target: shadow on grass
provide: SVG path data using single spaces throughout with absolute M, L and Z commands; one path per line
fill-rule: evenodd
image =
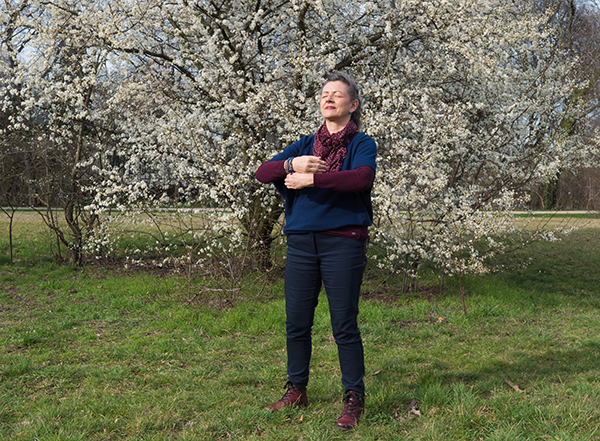
M 381 396 L 374 400 L 369 399 L 368 419 L 374 421 L 395 419 L 409 430 L 417 425 L 427 425 L 428 418 L 416 424 L 415 405 L 421 415 L 430 417 L 431 424 L 467 428 L 483 414 L 489 414 L 488 430 L 497 427 L 498 420 L 513 425 L 524 421 L 520 415 L 530 408 L 535 420 L 524 422 L 526 433 L 530 430 L 529 426 L 543 426 L 567 411 L 586 415 L 588 423 L 570 429 L 576 434 L 578 430 L 589 431 L 584 426 L 600 420 L 596 403 L 600 396 L 600 341 L 586 341 L 578 348 L 549 351 L 543 354 L 533 355 L 517 351 L 510 353 L 510 361 L 491 359 L 472 367 L 456 368 L 444 363 L 435 363 L 435 367 L 415 375 L 414 381 L 407 382 L 404 374 L 394 378 L 393 372 L 380 384 L 372 384 L 368 391 Z M 536 430 L 547 433 L 545 428 L 536 427 Z M 514 439 L 527 439 L 515 435 Z
M 519 386 L 523 389 L 527 389 L 528 385 L 540 383 L 563 383 L 569 378 L 578 378 L 590 374 L 588 380 L 600 381 L 600 341 L 586 341 L 580 347 L 566 350 L 549 350 L 541 354 L 533 356 L 522 351 L 508 352 L 509 361 L 501 361 L 494 359 L 476 368 L 453 371 L 438 367 L 433 375 L 444 384 L 463 383 L 471 385 L 490 382 L 504 382 L 505 378 L 514 381 L 520 381 Z

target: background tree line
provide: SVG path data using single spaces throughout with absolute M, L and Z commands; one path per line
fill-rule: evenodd
M 363 89 L 365 130 L 379 142 L 379 166 L 374 195 L 377 219 L 373 234 L 383 266 L 405 275 L 405 290 L 412 289 L 425 267 L 450 275 L 487 270 L 486 259 L 515 245 L 511 209 L 531 207 L 556 208 L 570 191 L 571 208 L 597 208 L 597 180 L 592 182 L 598 160 L 598 10 L 571 0 L 524 2 L 498 0 L 464 1 L 356 1 L 300 0 L 188 1 L 70 1 L 6 0 L 0 7 L 0 205 L 12 221 L 16 206 L 34 206 L 56 237 L 56 255 L 78 265 L 90 253 L 104 258 L 116 240 L 110 223 L 130 212 L 130 220 L 152 219 L 155 207 L 206 208 L 206 222 L 194 226 L 181 209 L 176 239 L 159 232 L 156 241 L 165 251 L 178 244 L 189 252 L 176 256 L 190 268 L 201 268 L 210 257 L 253 254 L 252 261 L 267 269 L 274 262 L 271 252 L 281 218 L 282 202 L 272 188 L 258 184 L 253 176 L 257 166 L 303 134 L 314 132 L 320 121 L 316 99 L 322 79 L 332 70 L 346 70 L 355 76 Z M 520 232 L 521 242 L 554 237 L 551 231 Z M 565 190 L 570 181 L 581 190 Z

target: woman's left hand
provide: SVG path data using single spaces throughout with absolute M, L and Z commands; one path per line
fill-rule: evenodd
M 297 173 L 288 174 L 285 180 L 285 184 L 287 188 L 292 189 L 301 189 L 307 187 L 313 187 L 314 183 L 314 175 L 311 173 L 303 173 L 295 172 Z

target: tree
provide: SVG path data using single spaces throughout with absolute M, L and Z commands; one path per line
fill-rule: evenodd
M 122 85 L 114 101 L 123 116 L 121 131 L 128 134 L 117 154 L 125 160 L 105 172 L 102 204 L 109 205 L 119 201 L 147 201 L 152 199 L 168 204 L 170 190 L 175 186 L 179 202 L 229 209 L 241 227 L 251 249 L 255 250 L 264 268 L 270 265 L 270 250 L 274 228 L 282 212 L 281 200 L 273 189 L 260 184 L 253 178 L 256 167 L 302 135 L 314 132 L 317 127 L 315 99 L 321 80 L 330 70 L 344 66 L 365 49 L 364 36 L 358 35 L 366 29 L 348 27 L 354 20 L 352 7 L 343 7 L 335 14 L 343 18 L 338 21 L 329 21 L 335 5 L 318 2 L 254 1 L 143 3 L 131 12 L 128 3 L 111 5 L 110 31 L 104 31 L 107 46 L 127 59 L 132 73 Z M 380 34 L 367 29 L 367 40 L 376 40 Z M 119 31 L 118 21 L 128 23 L 126 35 Z M 363 12 L 367 21 L 370 13 L 368 9 Z
M 526 205 L 530 187 L 553 178 L 560 166 L 579 163 L 589 156 L 589 149 L 577 146 L 579 132 L 566 137 L 562 125 L 567 118 L 582 118 L 583 110 L 575 104 L 570 105 L 570 98 L 577 84 L 573 58 L 563 56 L 555 31 L 548 23 L 548 16 L 537 12 L 528 5 L 502 1 L 452 3 L 451 2 L 404 2 L 388 14 L 389 30 L 387 48 L 378 66 L 385 66 L 385 73 L 375 84 L 370 95 L 376 104 L 369 108 L 370 121 L 378 121 L 369 129 L 378 136 L 383 151 L 377 198 L 381 223 L 378 233 L 396 266 L 406 275 L 405 289 L 409 288 L 411 278 L 426 266 L 455 274 L 486 271 L 486 258 L 504 249 L 502 238 L 515 230 L 509 211 Z M 538 236 L 552 233 L 538 231 Z
M 136 75 L 122 86 L 119 96 L 137 95 L 136 106 L 124 99 L 124 132 L 132 134 L 123 144 L 120 154 L 127 157 L 120 173 L 110 169 L 104 194 L 114 195 L 118 184 L 129 192 L 129 198 L 146 199 L 150 193 L 176 185 L 189 202 L 203 201 L 230 208 L 248 235 L 266 251 L 281 205 L 272 189 L 259 186 L 252 178 L 256 166 L 302 134 L 313 132 L 318 123 L 314 96 L 323 77 L 332 70 L 346 68 L 357 77 L 366 94 L 365 127 L 378 140 L 380 160 L 376 189 L 378 217 L 377 237 L 388 251 L 388 263 L 406 274 L 407 282 L 425 266 L 456 273 L 485 270 L 485 258 L 502 249 L 501 238 L 514 229 L 508 211 L 525 204 L 531 186 L 553 179 L 559 167 L 584 161 L 590 151 L 575 147 L 580 129 L 566 137 L 561 127 L 568 118 L 585 118 L 581 106 L 571 100 L 576 83 L 574 58 L 564 56 L 556 29 L 549 24 L 549 16 L 526 4 L 500 0 L 460 2 L 414 0 L 390 3 L 317 1 L 293 2 L 222 2 L 142 3 L 140 9 L 127 14 L 127 39 L 116 31 L 107 46 L 131 57 Z
M 8 115 L 5 131 L 7 143 L 23 160 L 22 172 L 29 196 L 29 203 L 36 208 L 49 228 L 55 233 L 57 241 L 57 255 L 61 256 L 61 246 L 68 248 L 69 262 L 77 266 L 82 263 L 82 247 L 85 230 L 91 228 L 96 219 L 83 210 L 85 199 L 83 188 L 89 181 L 93 156 L 108 129 L 103 109 L 95 105 L 102 95 L 102 76 L 106 74 L 106 53 L 101 50 L 93 50 L 92 29 L 84 27 L 89 21 L 82 21 L 82 14 L 89 12 L 92 5 L 82 2 L 71 4 L 65 2 L 49 3 L 24 0 L 19 3 L 5 2 L 3 31 L 6 37 L 3 48 L 7 83 L 5 90 L 3 111 Z M 60 222 L 55 210 L 62 207 L 67 229 Z
M 6 2 L 0 7 L 0 209 L 9 219 L 9 255 L 11 263 L 13 259 L 13 224 L 16 211 L 20 205 L 26 204 L 28 198 L 29 162 L 26 154 L 31 136 L 27 131 L 26 118 L 22 109 L 21 91 L 23 78 L 19 73 L 19 58 L 22 54 L 31 35 L 31 31 L 26 21 L 21 19 L 28 5 L 27 1 L 17 2 Z
M 564 50 L 565 55 L 577 59 L 577 70 L 573 73 L 580 82 L 571 95 L 570 102 L 584 106 L 584 118 L 568 118 L 563 121 L 563 128 L 567 134 L 573 132 L 572 127 L 579 126 L 580 141 L 593 145 L 597 142 L 597 129 L 600 112 L 600 41 L 598 37 L 600 29 L 600 17 L 598 7 L 589 2 L 580 2 L 573 0 L 539 0 L 534 3 L 538 10 L 549 15 L 549 24 L 555 28 L 559 46 Z M 595 171 L 589 167 L 573 170 L 567 166 L 558 170 L 557 175 L 554 179 L 533 189 L 531 205 L 534 208 L 558 209 L 570 206 L 589 207 L 594 195 L 593 186 L 590 180 Z

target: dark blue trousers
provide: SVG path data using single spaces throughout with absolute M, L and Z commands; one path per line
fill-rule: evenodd
M 307 385 L 309 378 L 309 367 L 312 348 L 311 331 L 321 286 L 323 282 L 328 299 L 333 335 L 337 345 L 343 384 L 346 392 L 350 389 L 364 394 L 364 355 L 362 341 L 357 322 L 359 296 L 365 262 L 365 241 L 317 233 L 289 234 L 287 240 L 288 248 L 285 275 L 286 323 L 288 370 L 288 380 L 294 384 Z

